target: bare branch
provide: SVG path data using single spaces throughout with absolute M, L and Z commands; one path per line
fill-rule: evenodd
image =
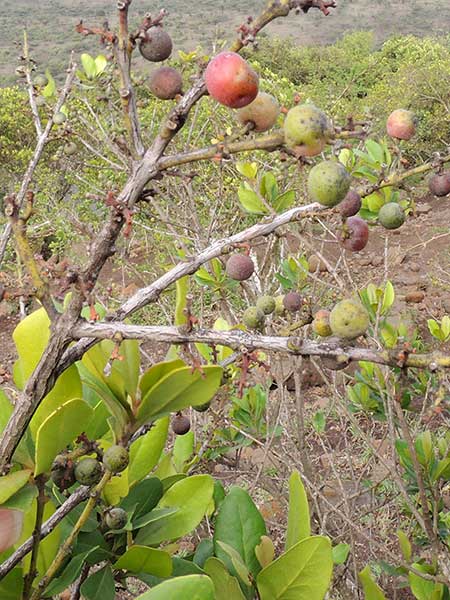
M 450 368 L 450 355 L 443 354 L 438 352 L 423 354 L 409 354 L 405 356 L 400 350 L 376 350 L 368 348 L 351 346 L 336 338 L 331 338 L 325 342 L 317 342 L 294 337 L 267 336 L 238 330 L 226 331 L 206 330 L 202 329 L 186 332 L 181 328 L 166 326 L 138 326 L 121 323 L 101 323 L 95 324 L 79 322 L 72 330 L 73 338 L 78 339 L 85 337 L 93 337 L 97 339 L 112 339 L 118 334 L 124 339 L 137 339 L 155 342 L 164 342 L 172 344 L 201 343 L 212 345 L 223 345 L 236 350 L 245 349 L 251 351 L 256 349 L 300 356 L 314 356 L 336 358 L 339 362 L 360 361 L 366 361 L 394 367 L 399 366 L 421 368 L 426 368 L 435 371 L 439 369 Z

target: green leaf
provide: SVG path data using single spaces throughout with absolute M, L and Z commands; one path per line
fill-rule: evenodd
M 264 568 L 270 564 L 274 560 L 275 554 L 275 549 L 272 540 L 267 536 L 261 536 L 261 542 L 255 548 L 255 554 L 262 568 Z
M 73 399 L 63 404 L 47 417 L 38 430 L 36 436 L 35 459 L 35 476 L 45 472 L 49 472 L 53 461 L 56 455 L 63 450 L 80 434 L 84 431 L 85 425 L 92 418 L 93 410 L 87 403 L 80 399 Z
M 107 60 L 105 56 L 103 55 L 98 55 L 95 59 L 96 76 L 98 76 L 103 73 L 107 66 Z
M 406 562 L 408 563 L 411 561 L 412 551 L 411 544 L 406 534 L 403 531 L 399 530 L 397 532 L 397 536 L 402 554 Z
M 256 162 L 248 163 L 250 162 L 237 162 L 236 165 L 238 172 L 249 179 L 255 179 L 258 171 L 258 167 Z
M 165 445 L 167 438 L 169 423 L 169 417 L 158 419 L 148 433 L 134 441 L 130 448 L 130 462 L 128 470 L 129 483 L 130 487 L 148 475 L 150 472 L 158 463 Z
M 31 471 L 27 469 L 24 470 L 16 471 L 4 476 L 0 477 L 0 506 L 13 496 L 17 492 L 26 485 L 30 478 Z
M 350 550 L 350 546 L 345 543 L 340 543 L 333 547 L 332 550 L 333 563 L 337 565 L 345 563 L 348 557 Z
M 115 593 L 115 584 L 110 565 L 107 565 L 90 575 L 83 583 L 81 587 L 81 591 L 82 597 L 86 600 L 114 600 L 116 596 Z
M 289 190 L 280 195 L 278 195 L 273 204 L 274 208 L 277 213 L 281 213 L 289 208 L 294 204 L 296 199 L 296 195 L 294 190 Z
M 154 509 L 163 496 L 163 487 L 161 481 L 156 477 L 150 477 L 149 479 L 145 479 L 133 487 L 127 497 L 122 500 L 120 506 L 129 513 L 134 512 L 134 517 L 138 517 L 147 513 Z
M 18 510 L 23 512 L 27 512 L 31 507 L 35 498 L 36 498 L 38 491 L 35 485 L 31 484 L 27 484 L 11 496 L 7 501 L 2 504 L 2 508 L 8 508 Z
M 0 580 L 0 598 L 3 600 L 21 600 L 22 598 L 24 578 L 23 575 L 23 569 L 20 567 L 16 567 L 7 575 Z
M 50 335 L 50 321 L 44 308 L 40 308 L 29 315 L 17 325 L 13 333 L 13 337 L 19 357 L 14 366 L 14 381 L 21 390 L 37 365 L 47 345 Z M 33 437 L 42 423 L 55 409 L 68 400 L 82 397 L 82 390 L 81 381 L 76 366 L 72 365 L 58 378 L 54 386 L 41 403 L 35 413 L 30 423 L 30 427 Z
M 94 58 L 84 52 L 81 56 L 81 62 L 85 72 L 88 79 L 94 79 L 97 73 L 96 64 Z
M 182 599 L 197 600 L 215 600 L 214 587 L 212 580 L 205 575 L 189 575 L 182 577 L 177 577 L 164 582 L 160 584 L 136 598 L 136 600 L 178 600 Z
M 47 78 L 47 84 L 42 91 L 42 95 L 47 99 L 48 99 L 52 98 L 55 94 L 56 90 L 56 83 L 49 70 L 47 69 L 46 68 L 45 74 Z
M 204 566 L 204 570 L 211 578 L 214 584 L 216 600 L 246 600 L 240 588 L 238 581 L 234 576 L 230 575 L 225 566 L 220 560 L 214 557 L 209 557 Z
M 132 525 L 132 529 L 139 529 L 151 523 L 154 523 L 160 519 L 164 519 L 168 516 L 179 512 L 180 508 L 174 507 L 172 508 L 165 508 L 155 509 L 145 514 L 141 514 L 133 518 Z
M 257 585 L 261 600 L 291 600 L 295 598 L 304 598 L 310 600 L 322 600 L 328 590 L 331 580 L 333 566 L 331 544 L 328 538 L 317 536 L 313 536 L 302 540 L 292 547 L 259 573 L 257 577 Z
M 266 534 L 266 528 L 264 520 L 248 493 L 237 486 L 233 486 L 221 504 L 216 520 L 214 536 L 215 555 L 225 563 L 232 573 L 236 574 L 227 553 L 220 548 L 218 542 L 224 542 L 236 550 L 251 573 L 255 576 L 262 569 L 255 554 L 255 546 L 260 543 L 261 537 Z
M 170 372 L 157 382 L 144 396 L 137 412 L 137 420 L 139 424 L 176 412 L 190 406 L 197 406 L 210 401 L 220 387 L 223 370 L 220 366 L 202 366 L 202 374 L 197 370 L 193 373 L 191 367 L 183 367 Z
M 358 576 L 362 585 L 365 596 L 365 600 L 386 600 L 386 597 L 381 589 L 373 579 L 371 571 L 369 566 L 367 565 L 363 570 L 359 572 Z
M 200 541 L 196 548 L 193 558 L 193 562 L 203 569 L 204 563 L 205 565 L 206 560 L 214 555 L 214 551 L 213 542 L 211 538 L 205 538 Z
M 43 576 L 47 570 L 56 555 L 60 545 L 61 529 L 59 524 L 51 533 L 40 542 L 37 560 L 37 570 L 39 575 Z M 18 544 L 20 545 L 31 536 L 35 527 L 37 504 L 35 499 L 30 509 L 24 515 L 24 523 L 21 537 Z M 44 505 L 43 522 L 47 521 L 53 514 L 56 509 L 52 500 L 48 500 Z M 31 553 L 24 558 L 23 563 L 26 572 L 30 567 Z
M 373 161 L 380 164 L 383 164 L 385 158 L 384 153 L 382 146 L 373 140 L 369 139 L 365 143 L 366 148 L 369 155 L 372 160 Z
M 228 544 L 224 542 L 217 542 L 218 547 L 222 550 L 231 562 L 234 571 L 242 582 L 247 586 L 251 587 L 250 573 L 243 561 L 241 556 L 233 547 Z
M 389 310 L 394 302 L 395 298 L 395 293 L 394 288 L 391 282 L 387 280 L 386 285 L 384 292 L 382 304 L 381 309 L 381 314 L 386 314 Z
M 84 552 L 73 557 L 64 569 L 59 577 L 53 580 L 48 586 L 45 591 L 45 596 L 53 596 L 62 592 L 72 583 L 73 583 L 80 573 L 84 563 L 90 554 L 97 550 L 97 545 Z
M 441 341 L 443 341 L 443 337 L 440 325 L 439 324 L 436 320 L 432 319 L 428 319 L 427 322 L 428 328 L 432 336 Z
M 181 436 L 177 436 L 175 441 L 174 446 L 172 453 L 173 461 L 176 468 L 178 472 L 183 472 L 185 463 L 187 463 L 191 457 L 194 451 L 194 433 L 191 429 L 187 434 Z
M 172 560 L 170 555 L 166 552 L 145 546 L 133 545 L 114 563 L 114 569 L 121 569 L 135 573 L 142 572 L 152 574 L 158 577 L 169 577 L 172 573 Z
M 262 202 L 257 194 L 253 190 L 245 188 L 242 184 L 238 191 L 238 197 L 241 204 L 245 211 L 254 214 L 267 214 L 268 211 Z
M 450 317 L 446 315 L 442 318 L 441 323 L 441 329 L 444 335 L 444 338 L 446 342 L 450 337 Z
M 180 359 L 159 362 L 152 366 L 142 375 L 139 383 L 139 387 L 142 398 L 148 393 L 150 389 L 169 373 L 175 370 L 186 366 L 184 362 Z
M 432 581 L 424 579 L 415 573 L 409 572 L 408 577 L 411 591 L 417 600 L 432 600 L 441 598 L 444 590 L 443 584 L 439 584 Z M 418 563 L 413 563 L 412 566 L 418 571 L 429 574 L 432 569 L 426 565 Z
M 4 391 L 0 388 L 0 432 L 2 432 L 6 426 L 11 415 L 13 411 L 13 407 L 8 397 Z
M 189 533 L 196 528 L 203 518 L 213 497 L 214 481 L 209 475 L 195 475 L 177 482 L 165 493 L 158 504 L 158 508 L 179 508 L 177 512 L 148 525 L 140 530 L 136 538 L 136 543 L 144 545 L 154 545 L 166 541 L 177 539 Z
M 309 507 L 306 492 L 302 482 L 301 477 L 298 471 L 293 471 L 289 480 L 289 505 L 287 531 L 285 549 L 287 550 L 305 538 L 309 537 L 311 533 Z
M 369 209 L 372 213 L 378 213 L 379 210 L 384 203 L 384 201 L 380 194 L 376 192 L 375 192 L 366 197 L 365 200 Z
M 263 197 L 272 205 L 278 195 L 278 187 L 276 179 L 272 173 L 268 172 L 263 175 L 261 179 L 260 186 L 260 192 Z

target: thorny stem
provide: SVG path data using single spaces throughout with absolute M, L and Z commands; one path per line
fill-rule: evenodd
M 91 513 L 94 509 L 104 488 L 111 478 L 113 474 L 107 469 L 102 478 L 92 491 L 89 499 L 82 513 L 65 541 L 59 550 L 56 556 L 48 568 L 46 573 L 39 583 L 30 600 L 39 600 L 44 591 L 55 576 L 59 569 L 70 552 L 72 547 L 75 542 L 79 532 L 88 519 Z

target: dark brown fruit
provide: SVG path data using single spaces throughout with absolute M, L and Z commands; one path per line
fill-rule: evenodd
M 160 62 L 170 57 L 173 45 L 169 34 L 160 26 L 156 26 L 150 28 L 147 32 L 145 38 L 140 42 L 139 46 L 140 54 L 147 60 L 154 62 Z
M 174 68 L 165 66 L 158 69 L 152 73 L 149 84 L 150 90 L 158 99 L 167 100 L 173 99 L 182 92 L 182 78 L 180 73 Z
M 358 213 L 361 207 L 361 198 L 359 194 L 354 190 L 350 190 L 346 195 L 342 202 L 339 205 L 339 211 L 342 217 L 345 218 L 352 217 Z
M 347 219 L 342 238 L 342 245 L 348 250 L 356 252 L 362 250 L 367 245 L 369 234 L 368 224 L 361 218 L 357 216 L 354 216 Z
M 250 278 L 254 271 L 254 264 L 250 257 L 242 254 L 234 254 L 229 257 L 226 264 L 226 273 L 230 278 L 235 280 L 240 281 L 246 280 Z
M 431 177 L 428 182 L 429 189 L 432 194 L 438 197 L 443 197 L 450 194 L 450 171 L 447 171 L 440 174 L 436 174 Z
M 177 435 L 184 435 L 188 433 L 190 429 L 191 425 L 188 417 L 184 416 L 180 413 L 175 416 L 172 420 L 172 428 L 173 432 Z
M 283 299 L 283 304 L 286 309 L 291 312 L 295 312 L 299 311 L 302 306 L 302 298 L 300 294 L 296 292 L 288 292 Z

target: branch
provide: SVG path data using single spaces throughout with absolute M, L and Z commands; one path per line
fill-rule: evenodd
M 26 76 L 28 93 L 29 97 L 29 101 L 32 113 L 35 127 L 38 139 L 42 134 L 42 126 L 36 101 L 34 94 L 34 88 L 31 77 L 31 63 L 29 53 L 28 36 L 26 30 L 24 32 L 23 56 L 26 62 L 26 66 L 25 71 Z
M 36 147 L 33 156 L 30 161 L 19 191 L 17 195 L 17 203 L 20 209 L 24 202 L 25 198 L 46 143 L 53 126 L 53 118 L 51 117 L 48 121 L 46 126 L 42 134 L 38 139 Z M 53 116 L 60 111 L 70 91 L 77 66 L 73 61 L 69 68 L 65 83 L 53 111 Z M 0 264 L 2 263 L 11 232 L 11 224 L 7 222 L 0 240 Z
M 77 506 L 89 497 L 90 487 L 82 486 L 77 489 L 55 512 L 42 526 L 40 534 L 40 540 L 48 536 L 63 519 Z M 8 558 L 0 564 L 0 580 L 6 576 L 32 549 L 34 538 L 30 537 Z
M 353 347 L 336 338 L 331 338 L 325 342 L 317 342 L 294 337 L 267 336 L 238 330 L 222 331 L 200 329 L 190 332 L 185 332 L 180 328 L 169 326 L 138 326 L 121 323 L 103 323 L 93 324 L 81 321 L 72 329 L 73 338 L 78 339 L 89 337 L 97 339 L 112 339 L 118 334 L 124 339 L 133 339 L 174 344 L 197 343 L 203 343 L 211 345 L 223 345 L 236 350 L 246 349 L 251 352 L 256 349 L 299 356 L 314 356 L 335 358 L 342 362 L 355 361 L 366 361 L 393 367 L 399 366 L 421 368 L 426 368 L 432 371 L 443 368 L 450 368 L 450 355 L 435 352 L 431 353 L 405 355 L 398 350 L 374 350 L 369 348 Z

